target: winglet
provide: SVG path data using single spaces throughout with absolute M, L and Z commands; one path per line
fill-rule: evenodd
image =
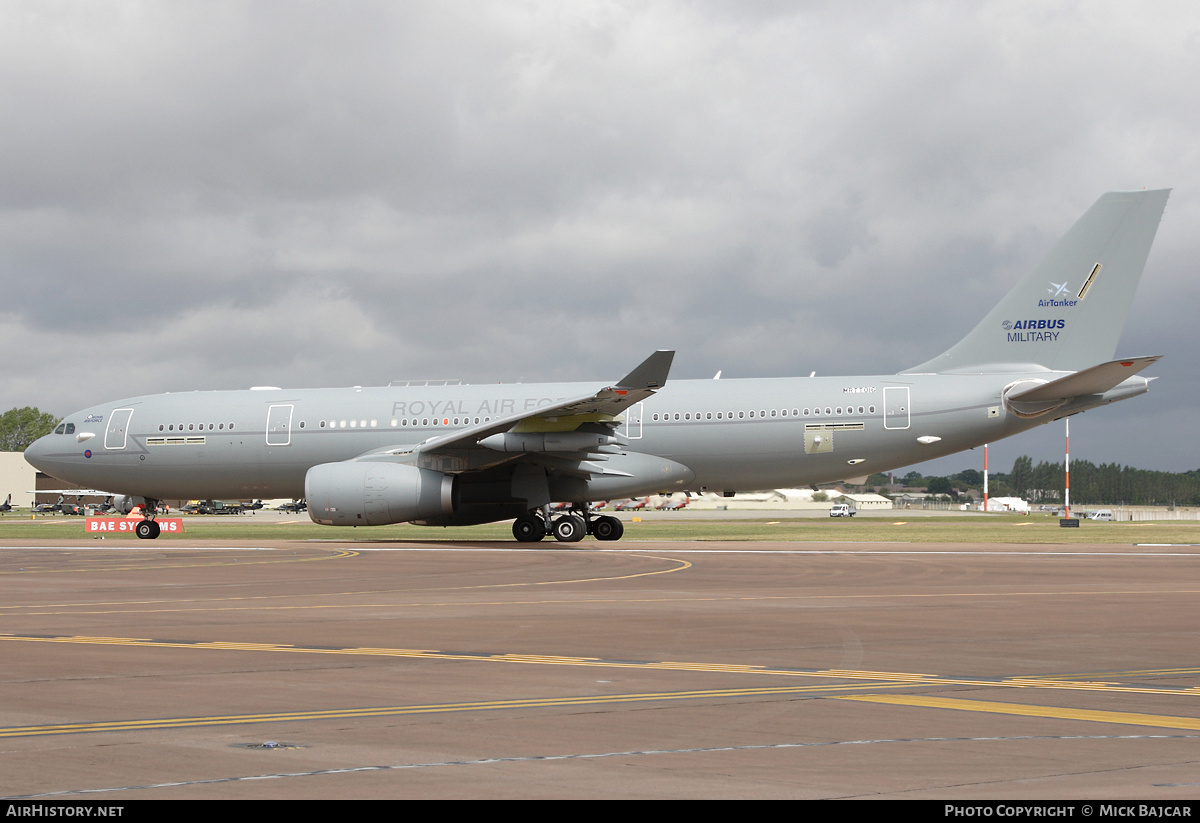
M 562 400 L 554 405 L 540 407 L 482 423 L 445 435 L 436 436 L 417 447 L 416 451 L 427 454 L 469 443 L 476 445 L 496 434 L 513 431 L 515 427 L 532 418 L 550 419 L 580 415 L 600 415 L 613 416 L 651 395 L 665 384 L 675 351 L 656 351 L 614 386 L 602 388 L 592 394 Z M 540 431 L 535 427 L 520 431 L 524 433 Z M 389 455 L 396 450 L 389 450 L 384 453 Z M 357 459 L 371 459 L 364 455 Z
M 614 388 L 621 389 L 657 389 L 665 385 L 675 352 L 671 350 L 659 350 L 654 353 L 618 382 Z

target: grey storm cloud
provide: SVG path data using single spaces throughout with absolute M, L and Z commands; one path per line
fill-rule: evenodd
M 384 383 L 397 378 L 460 376 L 473 382 L 618 377 L 653 348 L 678 348 L 677 377 L 894 372 L 927 359 L 956 341 L 1104 190 L 1175 187 L 1122 346 L 1123 354 L 1165 354 L 1149 396 L 1084 416 L 1080 455 L 1175 471 L 1200 466 L 1196 450 L 1163 434 L 1195 427 L 1195 279 L 1199 112 L 1187 96 L 1200 79 L 1200 15 L 1187 3 L 721 3 L 220 2 L 183 4 L 103 2 L 10 2 L 0 8 L 0 333 L 0 407 L 35 405 L 58 414 L 108 398 L 165 390 Z M 1058 435 L 1048 427 L 1003 448 L 1053 460 Z

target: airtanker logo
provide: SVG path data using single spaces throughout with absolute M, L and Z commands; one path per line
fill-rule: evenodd
M 1061 318 L 1036 320 L 1030 319 L 1013 322 L 1008 320 L 1002 322 L 1003 329 L 1008 332 L 1007 336 L 1008 342 L 1054 342 L 1065 327 L 1065 320 Z
M 1039 307 L 1074 307 L 1079 301 L 1075 299 L 1069 299 L 1071 295 L 1068 282 L 1059 283 L 1055 283 L 1051 281 L 1047 290 L 1050 297 L 1049 299 L 1040 299 L 1038 302 Z

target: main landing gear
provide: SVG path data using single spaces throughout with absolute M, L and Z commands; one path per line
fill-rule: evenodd
M 624 529 L 622 521 L 615 517 L 607 515 L 593 517 L 586 505 L 573 507 L 559 517 L 552 519 L 547 505 L 541 512 L 532 511 L 515 519 L 512 529 L 514 537 L 520 542 L 537 542 L 552 534 L 557 541 L 567 543 L 581 541 L 585 535 L 590 534 L 600 541 L 615 541 L 622 537 Z

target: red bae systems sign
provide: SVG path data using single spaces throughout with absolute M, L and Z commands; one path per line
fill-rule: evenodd
M 87 518 L 85 529 L 86 533 L 125 534 L 134 535 L 137 525 L 142 522 L 142 518 Z M 158 524 L 162 534 L 176 534 L 184 532 L 183 518 L 159 518 L 154 521 Z

